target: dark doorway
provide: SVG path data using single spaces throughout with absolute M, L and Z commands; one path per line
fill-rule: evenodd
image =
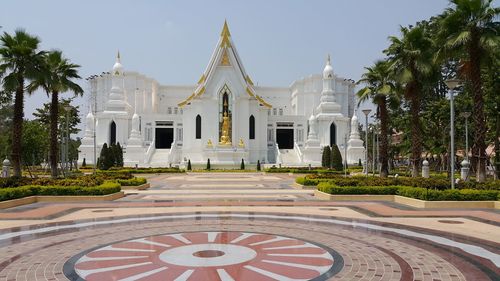
M 201 116 L 199 115 L 196 116 L 196 122 L 195 120 L 196 126 L 196 133 L 195 131 L 196 135 L 196 139 L 201 139 Z
M 249 139 L 255 139 L 255 119 L 253 115 L 251 115 L 249 119 Z
M 279 147 L 279 149 L 293 149 L 294 145 L 294 130 L 292 129 L 277 129 L 276 131 L 276 135 L 277 143 Z
M 334 146 L 332 145 L 336 144 L 336 127 L 334 123 L 332 122 L 330 126 L 330 146 Z
M 170 149 L 174 138 L 174 132 L 173 128 L 156 128 L 155 131 L 155 147 L 158 149 Z
M 113 120 L 110 125 L 110 145 L 112 144 L 116 144 L 116 124 Z

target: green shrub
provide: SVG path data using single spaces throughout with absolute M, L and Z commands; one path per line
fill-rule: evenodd
M 147 179 L 142 177 L 135 177 L 131 179 L 118 179 L 117 182 L 120 183 L 121 186 L 138 186 L 147 183 Z
M 83 158 L 82 166 L 80 167 L 86 167 L 86 160 L 87 159 Z
M 192 167 L 190 159 L 189 158 L 187 166 L 187 170 L 190 171 L 192 170 Z
M 257 161 L 256 169 L 257 171 L 261 171 L 261 167 L 260 160 Z
M 206 170 L 210 170 L 211 169 L 210 160 L 209 158 L 207 159 Z
M 243 158 L 242 158 L 240 166 L 240 170 L 245 170 L 245 163 Z
M 15 199 L 26 197 L 28 196 L 41 195 L 62 196 L 67 195 L 73 196 L 84 195 L 103 195 L 115 193 L 121 190 L 119 183 L 111 181 L 106 181 L 98 186 L 85 187 L 83 186 L 48 186 L 32 185 L 9 188 L 0 189 L 0 201 L 10 200 Z

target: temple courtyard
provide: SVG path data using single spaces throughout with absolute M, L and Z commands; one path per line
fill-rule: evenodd
M 126 196 L 114 201 L 102 202 L 42 202 L 0 210 L 0 280 L 257 280 L 498 280 L 500 261 L 500 213 L 495 209 L 418 209 L 399 204 L 377 201 L 322 201 L 315 199 L 313 190 L 301 189 L 294 183 L 294 176 L 285 174 L 245 173 L 189 173 L 149 175 L 150 188 L 145 190 L 125 190 Z

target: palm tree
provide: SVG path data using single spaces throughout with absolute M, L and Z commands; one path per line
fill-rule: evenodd
M 44 75 L 43 66 L 43 60 L 44 52 L 38 50 L 40 40 L 35 36 L 30 35 L 23 30 L 16 30 L 14 36 L 4 32 L 0 39 L 0 75 L 2 87 L 4 92 L 10 94 L 15 93 L 14 100 L 14 107 L 12 133 L 12 150 L 11 155 L 15 177 L 21 177 L 21 156 L 22 144 L 21 146 L 24 111 L 24 93 L 26 89 L 26 85 Z
M 384 52 L 389 56 L 390 68 L 395 75 L 397 82 L 402 85 L 405 99 L 409 102 L 411 118 L 411 128 L 412 151 L 411 155 L 412 173 L 413 178 L 418 176 L 421 164 L 422 143 L 421 128 L 421 123 L 419 118 L 422 93 L 426 78 L 432 73 L 433 67 L 432 61 L 433 53 L 433 43 L 422 24 L 414 27 L 401 27 L 401 31 L 402 37 L 400 38 L 393 36 L 389 37 L 391 44 Z
M 80 79 L 77 69 L 81 66 L 70 63 L 69 59 L 64 58 L 61 51 L 51 51 L 45 55 L 45 64 L 48 71 L 48 75 L 44 76 L 39 79 L 34 81 L 29 87 L 29 91 L 32 92 L 38 88 L 42 88 L 46 91 L 47 95 L 51 95 L 50 116 L 50 157 L 51 174 L 53 178 L 58 176 L 57 162 L 58 156 L 58 128 L 59 106 L 59 94 L 65 92 L 70 91 L 77 95 L 83 95 L 83 90 L 79 85 L 72 81 L 72 79 Z
M 388 99 L 395 95 L 395 85 L 392 78 L 388 62 L 384 60 L 379 61 L 375 62 L 374 66 L 365 68 L 366 72 L 362 75 L 362 79 L 358 83 L 365 84 L 365 87 L 361 89 L 357 92 L 358 100 L 358 104 L 366 100 L 371 99 L 373 103 L 377 105 L 377 110 L 380 121 L 380 149 L 379 160 L 381 164 L 380 177 L 388 177 L 388 132 L 389 116 L 387 107 Z
M 482 62 L 492 53 L 498 52 L 500 31 L 500 23 L 494 19 L 500 14 L 500 8 L 491 6 L 492 0 L 450 0 L 456 7 L 447 9 L 441 19 L 441 28 L 439 33 L 439 37 L 443 43 L 442 51 L 447 56 L 459 57 L 463 60 L 464 64 L 463 70 L 466 78 L 470 84 L 473 97 L 473 119 L 475 131 L 474 136 L 473 153 L 473 157 L 477 157 L 477 166 L 476 173 L 477 181 L 481 182 L 485 181 L 486 173 L 486 150 L 485 138 L 487 129 L 484 111 L 484 105 L 481 72 Z

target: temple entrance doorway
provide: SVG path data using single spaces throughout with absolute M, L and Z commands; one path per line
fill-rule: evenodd
M 276 130 L 276 138 L 279 149 L 293 149 L 294 147 L 294 132 L 293 128 L 291 128 L 283 129 L 281 128 Z
M 173 128 L 156 128 L 155 131 L 155 148 L 158 149 L 170 149 L 172 143 L 174 139 L 174 132 Z

